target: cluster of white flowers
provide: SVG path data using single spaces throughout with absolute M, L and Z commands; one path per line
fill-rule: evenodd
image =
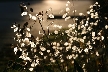
M 87 12 L 88 16 L 84 19 L 81 19 L 78 25 L 77 20 L 78 22 L 79 18 L 74 18 L 75 22 L 76 23 L 70 24 L 68 25 L 68 29 L 61 33 L 58 32 L 61 30 L 54 30 L 54 34 L 58 36 L 60 33 L 61 38 L 64 39 L 63 37 L 66 33 L 67 37 L 67 41 L 63 42 L 63 40 L 60 40 L 60 42 L 51 42 L 52 48 L 48 46 L 50 46 L 49 41 L 48 43 L 38 37 L 34 40 L 35 41 L 30 40 L 32 36 L 30 32 L 31 30 L 30 28 L 26 27 L 23 32 L 23 34 L 21 33 L 17 33 L 19 32 L 23 29 L 20 28 L 16 26 L 18 25 L 14 25 L 10 28 L 13 28 L 16 35 L 14 39 L 19 42 L 19 45 L 14 48 L 15 55 L 19 49 L 22 53 L 20 57 L 18 58 L 22 58 L 22 59 L 27 61 L 28 59 L 31 63 L 31 68 L 28 69 L 31 71 L 32 71 L 34 67 L 35 67 L 40 64 L 39 61 L 41 60 L 45 60 L 49 59 L 53 64 L 54 63 L 57 61 L 52 57 L 58 57 L 58 59 L 62 62 L 64 62 L 66 58 L 67 59 L 71 60 L 71 61 L 73 65 L 73 60 L 77 58 L 83 52 L 85 52 L 85 54 L 88 54 L 94 47 L 91 45 L 96 44 L 96 40 L 102 41 L 104 40 L 104 36 L 102 34 L 102 30 L 100 30 L 97 32 L 95 31 L 93 27 L 98 25 L 100 21 L 100 18 L 98 12 L 93 9 L 94 6 L 96 6 L 100 7 L 100 4 L 99 6 L 97 1 L 95 4 L 90 6 L 90 10 L 88 11 Z M 69 7 L 70 3 L 69 0 L 66 4 L 66 12 L 63 16 L 63 18 L 65 18 L 65 20 L 72 18 L 69 15 L 67 18 L 68 13 L 70 12 L 70 8 Z M 28 14 L 31 19 L 35 20 L 39 19 L 41 22 L 43 19 L 43 18 L 42 14 L 36 14 L 36 16 L 32 16 L 31 14 Z M 29 56 L 27 50 L 28 50 L 27 46 L 31 45 L 30 46 L 30 50 L 34 56 L 35 53 L 34 59 L 32 60 Z M 52 10 L 51 8 L 47 10 L 46 13 L 50 18 L 54 18 L 54 16 L 51 12 L 51 14 L 48 14 L 49 11 L 53 11 Z M 56 25 L 56 23 L 53 27 L 57 28 L 62 29 L 62 26 L 60 25 Z M 99 56 L 99 52 L 97 51 L 95 52 L 96 56 Z M 24 12 L 20 15 L 28 15 L 26 14 L 28 13 Z M 108 25 L 104 25 L 105 29 L 108 29 Z M 81 16 L 85 15 L 83 13 L 79 13 L 80 17 Z M 42 34 L 44 37 L 44 34 L 39 31 L 39 34 Z M 94 19 L 96 21 L 90 21 L 90 19 Z M 68 51 L 71 51 L 71 54 L 68 54 Z M 85 64 L 83 64 L 82 66 L 84 69 L 85 65 Z M 89 60 L 90 59 L 87 59 L 87 63 Z M 43 57 L 38 57 L 41 55 Z M 51 52 L 54 51 L 54 54 Z M 23 35 L 24 37 L 24 38 L 22 37 Z M 56 38 L 57 37 L 53 38 L 56 39 Z M 83 57 L 85 56 L 80 56 Z M 106 17 L 105 19 L 107 19 Z M 49 58 L 48 57 L 49 55 Z

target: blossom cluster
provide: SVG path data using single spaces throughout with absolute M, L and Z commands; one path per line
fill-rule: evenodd
M 18 42 L 17 46 L 14 47 L 14 51 L 17 56 L 18 53 L 16 52 L 20 51 L 21 53 L 19 56 L 19 58 L 23 59 L 25 62 L 26 60 L 25 65 L 29 65 L 28 60 L 31 64 L 31 67 L 30 65 L 29 69 L 31 72 L 35 66 L 43 64 L 42 63 L 42 61 L 46 61 L 46 64 L 56 63 L 56 60 L 58 60 L 62 63 L 68 60 L 70 60 L 73 65 L 74 58 L 75 59 L 79 58 L 77 57 L 82 57 L 83 59 L 84 55 L 81 53 L 85 53 L 85 55 L 89 54 L 93 55 L 94 53 L 98 58 L 100 55 L 98 51 L 98 48 L 96 47 L 94 46 L 99 43 L 97 42 L 102 42 L 106 40 L 104 39 L 108 39 L 108 37 L 102 32 L 108 30 L 108 25 L 101 25 L 102 23 L 102 18 L 98 10 L 100 7 L 100 6 L 97 1 L 95 4 L 90 6 L 90 10 L 87 11 L 87 15 L 86 18 L 82 18 L 83 14 L 84 13 L 79 13 L 79 17 L 73 18 L 75 22 L 73 24 L 69 24 L 68 27 L 68 29 L 62 31 L 62 26 L 54 24 L 53 27 L 58 28 L 60 29 L 58 30 L 54 30 L 54 32 L 48 35 L 43 34 L 43 38 L 39 38 L 39 37 L 34 38 L 34 36 L 30 33 L 31 29 L 25 23 L 24 26 L 21 28 L 18 24 L 14 24 L 11 28 L 13 28 L 16 34 L 14 38 L 14 40 Z M 28 14 L 28 13 L 24 11 L 21 15 L 24 16 L 24 15 L 28 15 L 29 17 L 30 18 L 34 20 L 39 20 L 39 22 L 40 24 L 43 20 L 43 12 L 40 12 L 34 16 L 32 14 Z M 64 19 L 65 17 L 65 20 L 70 19 L 70 15 L 68 18 L 67 16 L 70 11 L 70 8 L 68 7 L 70 3 L 69 0 L 66 4 L 66 12 L 63 16 Z M 46 42 L 44 39 L 45 36 L 54 36 L 54 40 L 55 40 L 60 37 L 60 38 L 59 42 L 54 41 L 50 41 L 50 37 Z M 52 10 L 51 8 L 46 11 L 46 15 L 51 18 L 54 18 L 54 16 L 51 12 L 51 14 L 47 13 Z M 103 43 L 102 48 L 106 48 L 106 44 L 104 44 Z M 87 58 L 86 63 L 91 60 L 90 59 L 90 58 Z M 82 68 L 84 68 L 86 64 L 82 64 Z M 104 20 L 107 21 L 107 17 L 105 17 Z M 92 50 L 96 50 L 97 51 L 92 52 Z M 27 10 L 27 8 L 25 5 L 24 8 L 25 6 Z M 39 33 L 40 35 L 40 30 Z M 97 48 L 97 50 L 95 49 Z M 76 10 L 75 11 L 76 13 Z M 103 27 L 100 27 L 101 26 Z M 64 40 L 66 41 L 63 41 Z

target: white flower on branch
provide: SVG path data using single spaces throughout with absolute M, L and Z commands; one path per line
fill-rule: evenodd
M 36 67 L 37 65 L 38 64 L 34 61 L 36 60 L 34 60 L 31 65 L 31 67 Z
M 77 48 L 78 47 L 74 46 L 72 48 L 74 52 Z
M 86 26 L 88 26 L 87 22 L 85 25 Z
M 97 4 L 98 4 L 98 2 L 94 3 Z
M 28 32 L 29 30 L 30 32 L 30 28 L 26 28 Z
M 51 44 L 55 45 L 58 43 L 54 42 Z
M 29 37 L 31 37 L 31 34 L 28 32 L 26 32 L 26 36 Z
M 60 43 L 57 43 L 57 47 L 61 46 L 60 45 Z
M 26 38 L 22 41 L 26 44 L 29 44 L 30 42 L 28 38 Z
M 101 36 L 101 40 L 104 40 L 104 36 Z
M 16 26 L 17 25 L 13 25 L 12 27 L 11 25 L 11 28 L 15 28 Z
M 103 17 L 106 19 L 108 19 L 107 17 Z
M 93 5 L 90 5 L 90 8 L 93 8 Z
M 18 27 L 15 27 L 14 30 L 14 32 L 18 31 Z
M 68 6 L 66 9 L 67 14 L 68 13 L 70 12 L 70 8 Z
M 49 18 L 54 18 L 54 15 L 53 14 L 49 14 Z
M 79 13 L 80 17 L 81 16 L 85 15 L 83 13 Z
M 42 55 L 44 54 L 40 51 L 39 53 Z
M 50 61 L 54 63 L 56 61 L 52 58 L 50 58 Z
M 92 36 L 95 36 L 95 32 L 92 32 Z
M 29 68 L 30 71 L 33 71 L 33 68 Z
M 65 42 L 64 45 L 67 46 L 69 45 L 68 42 Z
M 72 55 L 69 55 L 65 58 L 69 59 L 72 59 Z
M 58 47 L 54 46 L 51 48 L 55 49 Z
M 69 24 L 68 27 L 71 28 L 72 26 L 72 24 Z
M 96 52 L 96 56 L 99 56 L 99 54 L 97 50 Z
M 21 43 L 21 47 L 24 47 L 26 45 L 23 43 Z
M 47 50 L 48 54 L 50 51 L 51 50 Z
M 108 29 L 108 25 L 105 25 L 105 29 Z
M 36 16 L 32 16 L 32 19 L 35 20 L 37 19 Z
M 56 34 L 58 34 L 58 31 L 56 30 L 53 32 Z
M 97 37 L 97 40 L 100 40 L 100 37 Z
M 62 59 L 59 61 L 64 62 L 64 60 Z
M 22 55 L 18 58 L 22 58 L 23 60 L 27 60 L 31 61 L 31 60 L 29 57 L 28 58 L 26 53 L 22 53 Z
M 83 50 L 87 53 L 88 53 L 88 49 L 86 48 Z
M 17 53 L 18 49 L 16 46 L 14 49 L 15 55 Z
M 29 43 L 31 44 L 31 47 L 36 47 L 36 44 L 35 46 L 34 42 Z
M 90 14 L 90 11 L 87 11 L 87 14 Z
M 45 51 L 47 49 L 44 47 L 40 46 L 41 51 Z
M 33 15 L 29 14 L 29 17 L 32 18 L 32 16 Z
M 61 17 L 64 18 L 67 16 L 67 13 L 66 13 Z
M 27 12 L 24 12 L 20 15 L 22 16 L 27 15 Z
M 84 36 L 83 39 L 86 39 L 86 36 Z
M 27 6 L 26 5 L 22 7 L 26 8 L 24 9 L 27 9 Z
M 68 6 L 68 4 L 65 5 Z
M 73 14 L 74 13 L 78 10 L 73 10 Z
M 69 16 L 65 18 L 65 22 L 66 21 L 72 17 Z

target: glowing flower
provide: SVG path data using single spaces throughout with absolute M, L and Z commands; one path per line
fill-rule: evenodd
M 29 43 L 31 44 L 31 47 L 36 47 L 36 44 L 35 46 L 34 42 Z
M 99 54 L 96 50 L 96 55 L 99 56 Z
M 105 29 L 108 29 L 108 25 L 105 25 Z
M 90 14 L 90 11 L 87 11 L 87 14 Z
M 67 3 L 70 3 L 70 1 L 67 1 Z
M 101 40 L 104 40 L 104 36 L 101 36 Z
M 14 49 L 15 55 L 18 50 L 16 46 Z
M 59 61 L 64 62 L 64 60 L 62 59 Z
M 21 43 L 21 47 L 24 47 L 26 45 L 23 43 Z
M 40 51 L 39 53 L 42 55 L 44 54 Z
M 74 46 L 71 48 L 75 51 L 77 48 L 78 47 Z
M 32 18 L 32 16 L 33 15 L 29 14 L 29 17 Z
M 30 44 L 28 43 L 30 42 L 28 38 L 26 38 L 22 41 L 26 44 Z
M 80 16 L 85 15 L 83 13 L 79 13 Z
M 54 18 L 54 15 L 53 14 L 49 14 L 49 18 Z
M 71 28 L 72 26 L 72 24 L 69 24 L 68 27 Z
M 67 14 L 68 13 L 70 12 L 70 8 L 67 7 L 66 10 Z
M 30 28 L 26 28 L 28 32 L 29 30 L 30 32 Z
M 15 28 L 17 26 L 15 25 L 14 25 L 10 28 Z
M 22 16 L 27 15 L 27 12 L 24 12 L 20 15 Z
M 56 30 L 53 32 L 56 34 L 58 34 L 58 31 Z
M 51 50 L 47 50 L 48 54 L 50 51 Z
M 47 49 L 44 47 L 40 47 L 41 51 L 45 51 Z
M 65 22 L 66 21 L 72 17 L 69 16 L 65 18 Z
M 60 46 L 60 43 L 57 43 L 57 46 Z
M 88 50 L 86 47 L 84 50 L 87 54 Z
M 17 26 L 14 30 L 14 32 L 18 31 L 18 27 Z
M 33 71 L 33 68 L 29 68 L 30 71 Z
M 65 42 L 64 45 L 67 46 L 69 45 L 68 42 Z
M 28 32 L 26 32 L 26 36 L 29 37 L 31 37 L 31 34 Z
M 68 6 L 68 4 L 65 5 Z
M 95 36 L 95 32 L 92 32 L 92 36 Z
M 35 20 L 36 20 L 36 16 L 32 16 L 32 19 Z
M 73 10 L 73 14 L 74 13 L 78 10 Z
M 98 2 L 94 3 L 97 4 L 98 4 Z
M 66 13 L 61 17 L 64 18 L 67 16 L 67 13 Z

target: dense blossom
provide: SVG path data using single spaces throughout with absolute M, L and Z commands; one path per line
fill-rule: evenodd
M 99 17 L 99 13 L 96 9 L 92 9 L 95 7 L 100 8 L 100 4 L 99 6 L 97 1 L 95 4 L 90 6 L 90 10 L 87 11 L 87 17 L 82 19 L 77 17 L 72 19 L 76 20 L 75 21 L 75 23 L 71 24 L 68 25 L 68 29 L 62 31 L 62 26 L 56 24 L 52 27 L 59 28 L 59 30 L 54 30 L 54 32 L 52 33 L 54 37 L 54 39 L 56 39 L 60 36 L 61 37 L 59 41 L 60 42 L 53 41 L 51 42 L 49 38 L 46 43 L 45 41 L 44 43 L 44 37 L 47 38 L 47 36 L 52 36 L 50 35 L 52 34 L 47 35 L 43 33 L 43 38 L 38 38 L 40 37 L 34 38 L 33 35 L 29 32 L 32 30 L 28 27 L 24 26 L 24 28 L 17 27 L 17 25 L 14 25 L 10 28 L 13 28 L 15 33 L 16 33 L 15 37 L 15 41 L 19 42 L 18 46 L 14 47 L 14 51 L 16 55 L 18 50 L 22 52 L 19 58 L 21 58 L 26 61 L 29 61 L 31 62 L 31 67 L 29 69 L 30 71 L 34 70 L 32 69 L 38 65 L 42 64 L 41 61 L 46 61 L 46 63 L 51 64 L 52 62 L 52 64 L 56 62 L 56 60 L 55 58 L 61 62 L 65 62 L 66 60 L 70 60 L 73 65 L 74 58 L 75 59 L 79 58 L 83 58 L 87 55 L 91 54 L 91 55 L 95 54 L 95 56 L 99 57 L 100 55 L 99 51 L 97 47 L 95 47 L 95 44 L 98 44 L 98 42 L 106 41 L 104 40 L 107 39 L 108 39 L 108 37 L 106 39 L 106 36 L 107 35 L 103 34 L 103 30 L 105 30 L 104 31 L 108 29 L 108 25 L 100 25 L 100 22 L 102 22 L 102 19 L 100 15 Z M 43 18 L 42 13 L 38 14 L 35 15 L 37 16 L 32 16 L 32 14 L 29 14 L 27 12 L 23 12 L 21 15 L 23 16 L 28 14 L 30 18 L 34 20 L 39 20 L 40 24 L 43 20 Z M 69 17 L 71 16 L 67 17 L 68 13 L 72 10 L 69 7 L 70 2 L 68 1 L 66 4 L 66 13 L 61 17 L 65 18 L 65 22 L 66 21 L 72 17 Z M 48 12 L 53 10 L 51 8 L 46 11 L 46 15 L 51 18 L 54 18 L 54 15 L 51 13 L 50 15 Z M 85 63 L 82 63 L 81 65 L 84 70 L 87 70 L 85 69 L 86 63 L 87 63 L 91 60 L 89 59 L 91 58 L 87 59 Z M 79 13 L 79 15 L 80 17 L 84 15 L 83 13 Z M 64 37 L 62 36 L 66 36 L 66 41 L 63 41 Z M 102 48 L 104 48 L 107 46 L 104 44 L 103 43 Z M 106 29 L 102 29 L 101 30 L 100 26 L 102 26 Z M 97 48 L 96 52 L 93 52 L 92 54 L 92 50 L 95 50 Z M 104 20 L 108 21 L 106 16 Z M 94 29 L 96 28 L 100 28 L 98 30 Z M 40 32 L 39 30 L 39 34 L 41 34 Z M 27 65 L 27 62 L 26 63 L 25 65 Z M 83 54 L 84 52 L 85 56 Z M 23 34 L 22 32 L 23 30 Z

